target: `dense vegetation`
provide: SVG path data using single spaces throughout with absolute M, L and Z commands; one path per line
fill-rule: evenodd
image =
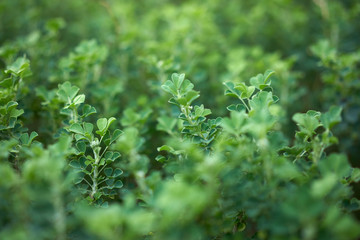
M 307 239 L 356 239 L 360 237 L 359 198 L 360 108 L 360 2 L 355 0 L 332 1 L 324 0 L 289 1 L 285 0 L 228 1 L 216 0 L 197 1 L 143 0 L 134 1 L 112 0 L 6 0 L 0 2 L 0 239 L 59 239 Z

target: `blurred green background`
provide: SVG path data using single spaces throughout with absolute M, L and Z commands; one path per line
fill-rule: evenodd
M 225 81 L 247 81 L 252 76 L 267 69 L 275 69 L 278 78 L 274 85 L 285 113 L 290 117 L 294 112 L 308 109 L 327 110 L 332 103 L 343 106 L 344 121 L 338 128 L 337 134 L 341 139 L 339 147 L 347 152 L 353 164 L 359 166 L 357 159 L 360 150 L 359 139 L 360 89 L 359 76 L 360 4 L 354 0 L 333 1 L 319 0 L 290 1 L 286 0 L 262 1 L 217 0 L 199 1 L 173 1 L 159 0 L 155 1 L 75 0 L 54 1 L 36 0 L 8 0 L 0 2 L 0 66 L 4 67 L 18 57 L 25 55 L 30 58 L 33 75 L 28 81 L 28 90 L 25 103 L 34 111 L 27 118 L 34 130 L 42 131 L 46 122 L 38 121 L 40 112 L 38 108 L 39 97 L 32 93 L 40 86 L 49 89 L 69 79 L 84 91 L 90 102 L 106 116 L 119 115 L 128 107 L 136 111 L 147 108 L 153 109 L 152 120 L 163 110 L 158 104 L 159 86 L 175 71 L 185 72 L 202 93 L 201 101 L 217 115 L 226 114 L 225 105 L 226 99 L 222 94 L 221 83 Z M 289 133 L 290 137 L 295 127 L 290 124 Z
M 157 118 L 164 114 L 175 116 L 176 112 L 166 104 L 168 97 L 160 88 L 173 72 L 184 72 L 202 94 L 198 102 L 213 110 L 212 118 L 228 115 L 226 107 L 233 102 L 224 96 L 222 83 L 226 81 L 248 82 L 249 78 L 268 69 L 276 70 L 276 77 L 273 81 L 274 92 L 280 99 L 284 132 L 291 143 L 296 127 L 290 117 L 295 113 L 313 109 L 324 112 L 333 104 L 343 107 L 342 121 L 333 132 L 339 139 L 339 144 L 328 151 L 344 151 L 354 167 L 360 167 L 360 2 L 356 0 L 331 1 L 327 0 L 255 0 L 251 1 L 231 0 L 140 0 L 134 1 L 112 0 L 65 0 L 59 1 L 37 0 L 1 0 L 0 5 L 0 70 L 11 64 L 19 57 L 25 56 L 30 60 L 32 75 L 26 78 L 18 100 L 21 108 L 26 109 L 23 120 L 25 126 L 39 133 L 38 140 L 47 144 L 55 144 L 53 136 L 62 119 L 55 116 L 58 111 L 54 98 L 58 84 L 67 81 L 79 86 L 88 103 L 96 107 L 99 117 L 115 117 L 119 119 L 122 127 L 133 127 L 131 134 L 141 136 L 142 141 L 139 153 L 153 159 L 158 155 L 156 148 L 164 144 L 164 134 L 156 130 Z M 196 198 L 198 189 L 188 189 L 188 196 Z M 150 168 L 160 168 L 158 164 L 152 162 Z M 358 186 L 353 186 L 359 196 Z

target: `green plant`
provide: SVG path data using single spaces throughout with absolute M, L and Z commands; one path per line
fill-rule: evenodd
M 219 126 L 221 122 L 221 118 L 207 120 L 206 116 L 212 113 L 210 109 L 205 109 L 204 105 L 196 106 L 192 107 L 192 102 L 196 100 L 200 96 L 198 92 L 192 89 L 194 86 L 189 80 L 185 79 L 185 74 L 178 74 L 174 73 L 171 77 L 173 79 L 167 81 L 161 86 L 163 90 L 169 93 L 173 96 L 169 101 L 169 103 L 174 104 L 179 107 L 180 111 L 179 119 L 183 120 L 183 127 L 181 131 L 184 137 L 196 142 L 206 150 L 210 150 L 210 144 L 216 137 L 219 133 Z M 162 148 L 158 149 L 161 150 Z
M 32 142 L 38 135 L 35 131 L 31 132 L 29 136 L 28 130 L 23 124 L 20 118 L 24 113 L 24 109 L 18 109 L 18 105 L 17 99 L 20 94 L 22 81 L 31 74 L 29 60 L 24 57 L 22 58 L 18 58 L 14 63 L 7 67 L 4 71 L 0 81 L 0 91 L 1 95 L 0 104 L 1 104 L 0 111 L 0 138 L 3 145 L 13 146 L 10 152 L 10 160 L 14 165 L 15 169 L 19 167 L 19 158 L 18 153 L 22 146 L 30 146 Z M 4 149 L 4 154 L 8 153 Z
M 357 166 L 359 111 L 358 83 L 360 2 L 355 0 L 339 1 L 314 0 L 305 2 L 284 0 L 262 1 L 215 0 L 193 1 L 147 0 L 129 1 L 107 0 L 65 0 L 61 1 L 31 0 L 0 1 L 0 78 L 0 239 L 18 240 L 33 239 L 109 239 L 223 239 L 345 239 L 359 239 L 359 169 L 349 166 Z
M 78 94 L 79 88 L 73 86 L 68 82 L 59 85 L 57 95 L 65 104 L 60 113 L 67 115 L 69 119 L 68 125 L 65 128 L 68 132 L 73 133 L 76 148 L 75 159 L 70 162 L 70 165 L 79 172 L 78 178 L 76 184 L 84 183 L 80 186 L 85 194 L 89 195 L 88 199 L 103 205 L 108 203 L 103 201 L 102 196 L 107 196 L 111 197 L 117 193 L 114 189 L 123 187 L 123 183 L 118 178 L 124 172 L 120 169 L 110 167 L 110 164 L 116 161 L 121 156 L 119 152 L 108 151 L 108 148 L 121 136 L 122 132 L 119 128 L 110 133 L 109 127 L 116 119 L 112 117 L 108 119 L 104 118 L 98 119 L 96 123 L 98 130 L 96 131 L 97 137 L 93 134 L 94 124 L 84 121 L 85 118 L 97 112 L 94 107 L 85 104 L 85 94 Z M 89 154 L 87 148 L 91 150 Z M 82 107 L 80 113 L 80 105 Z
M 322 40 L 310 47 L 314 55 L 320 59 L 318 65 L 321 70 L 321 78 L 324 85 L 324 89 L 321 97 L 326 104 L 326 106 L 330 104 L 336 104 L 342 106 L 343 110 L 342 112 L 343 120 L 335 130 L 335 132 L 341 140 L 340 147 L 342 150 L 346 150 L 349 154 L 353 164 L 358 167 L 358 164 L 356 158 L 359 147 L 358 121 L 360 117 L 360 113 L 359 98 L 357 94 L 360 89 L 359 77 L 360 73 L 357 69 L 357 67 L 360 62 L 360 52 L 359 50 L 349 53 L 341 53 L 326 40 Z M 336 96 L 335 98 L 330 96 Z

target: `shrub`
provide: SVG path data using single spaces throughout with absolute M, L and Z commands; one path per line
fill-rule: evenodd
M 274 239 L 356 239 L 360 237 L 358 214 L 360 203 L 357 195 L 360 172 L 357 167 L 359 113 L 358 109 L 359 51 L 359 34 L 357 30 L 360 8 L 358 1 L 333 2 L 329 1 L 290 2 L 285 0 L 265 1 L 192 1 L 161 1 L 65 0 L 61 2 L 11 0 L 0 2 L 0 66 L 0 239 Z

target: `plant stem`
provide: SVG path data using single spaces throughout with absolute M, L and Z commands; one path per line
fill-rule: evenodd
M 72 110 L 72 114 L 71 117 L 74 123 L 77 123 L 78 121 L 78 114 L 76 108 L 77 107 L 72 107 L 71 110 Z
M 91 187 L 93 186 L 88 182 L 90 181 L 87 181 L 84 177 L 83 180 Z
M 91 198 L 94 198 L 94 195 L 97 193 L 98 189 L 98 184 L 97 180 L 98 176 L 98 164 L 100 160 L 100 157 L 97 152 L 96 149 L 93 149 L 94 156 L 95 160 L 94 167 L 93 175 L 92 179 L 93 183 L 92 187 Z
M 239 97 L 240 100 L 244 105 L 248 111 L 249 113 L 250 111 L 250 109 L 242 98 Z

